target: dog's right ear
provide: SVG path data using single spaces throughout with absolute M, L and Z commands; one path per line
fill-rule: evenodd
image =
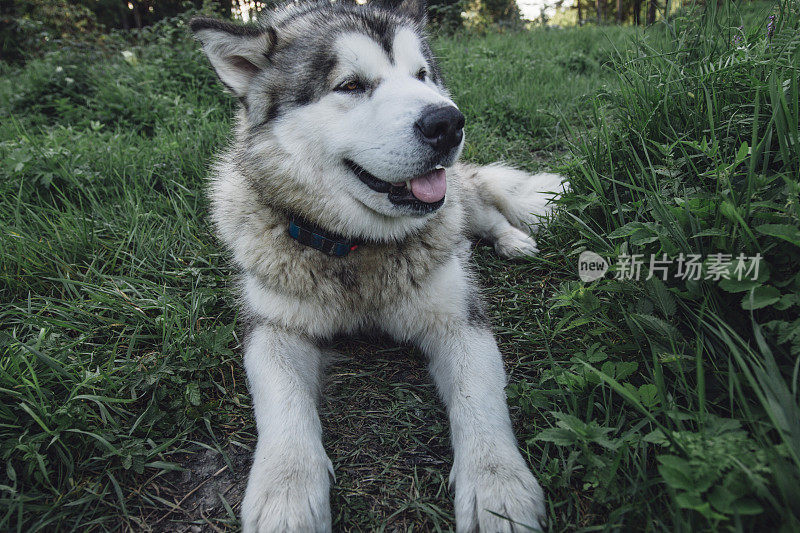
M 204 51 L 221 81 L 233 95 L 241 98 L 245 95 L 252 79 L 259 71 L 267 66 L 269 52 L 274 45 L 275 37 L 274 31 L 266 30 L 255 26 L 239 25 L 203 17 L 192 18 L 189 24 L 196 39 L 200 41 Z

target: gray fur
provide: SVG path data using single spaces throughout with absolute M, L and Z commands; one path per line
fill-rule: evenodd
M 502 513 L 531 526 L 543 519 L 543 494 L 518 451 L 504 399 L 505 374 L 469 260 L 469 235 L 487 238 L 503 256 L 518 256 L 537 252 L 528 227 L 548 212 L 546 191 L 560 188 L 560 177 L 547 174 L 532 176 L 501 165 L 478 167 L 456 163 L 463 143 L 432 163 L 431 151 L 412 132 L 417 115 L 432 106 L 453 106 L 424 35 L 424 3 L 408 0 L 399 5 L 363 6 L 343 2 L 289 4 L 266 14 L 258 26 L 239 27 L 202 18 L 190 23 L 220 78 L 243 104 L 237 113 L 233 141 L 213 165 L 209 189 L 212 219 L 240 274 L 240 306 L 249 332 L 245 346 L 245 361 L 259 435 L 242 511 L 244 532 L 332 530 L 328 494 L 332 465 L 321 446 L 321 426 L 315 407 L 322 375 L 323 345 L 338 335 L 382 330 L 400 342 L 413 343 L 429 356 L 432 374 L 450 416 L 455 457 L 450 479 L 456 488 L 456 518 L 458 531 L 512 531 L 511 524 L 488 511 Z M 447 166 L 446 195 L 440 207 L 422 212 L 390 204 L 382 194 L 362 183 L 344 161 L 353 157 L 379 180 L 395 184 L 433 173 L 432 164 Z M 363 245 L 344 257 L 330 257 L 289 237 L 288 222 L 293 215 Z M 334 85 L 357 64 L 367 72 L 363 91 L 344 94 Z M 366 124 L 347 125 L 363 115 Z
M 269 61 L 259 74 L 252 91 L 241 100 L 248 111 L 248 124 L 253 130 L 258 130 L 290 108 L 303 105 L 315 100 L 327 89 L 328 76 L 337 59 L 331 52 L 332 41 L 337 35 L 350 31 L 363 33 L 380 43 L 391 57 L 391 40 L 398 25 L 407 25 L 422 33 L 425 17 L 420 18 L 418 10 L 424 11 L 424 2 L 403 2 L 396 11 L 388 7 L 365 6 L 344 2 L 306 2 L 287 4 L 263 16 L 257 25 L 236 25 L 202 17 L 193 19 L 189 25 L 196 35 L 203 30 L 216 30 L 250 38 L 262 36 L 267 44 L 262 52 Z M 440 71 L 428 46 L 425 51 L 435 82 L 441 83 Z

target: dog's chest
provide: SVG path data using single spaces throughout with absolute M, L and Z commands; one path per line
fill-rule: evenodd
M 258 275 L 248 275 L 243 287 L 244 301 L 251 312 L 261 318 L 291 330 L 296 329 L 319 338 L 381 326 L 381 318 L 411 302 L 425 300 L 433 285 L 439 285 L 440 273 L 458 260 L 458 246 L 445 241 L 439 246 L 416 242 L 398 246 L 363 247 L 343 258 L 328 257 L 311 248 L 295 249 L 290 253 L 273 255 L 274 262 L 261 263 Z
M 454 254 L 456 239 L 434 240 L 427 238 L 416 238 L 404 243 L 363 245 L 344 257 L 330 257 L 310 248 L 294 249 L 299 254 L 294 258 L 295 268 L 288 271 L 288 275 L 273 280 L 278 282 L 276 289 L 286 291 L 303 299 L 325 303 L 340 302 L 337 306 L 355 312 L 363 312 L 389 305 L 398 299 L 408 297 L 427 284 L 432 273 L 446 263 Z
M 464 260 L 461 252 L 467 240 L 460 234 L 452 234 L 447 238 L 440 236 L 431 240 L 415 240 L 398 245 L 364 246 L 342 258 L 330 257 L 317 250 L 289 241 L 278 246 L 241 248 L 237 258 L 243 268 L 241 297 L 248 315 L 312 337 L 324 338 L 374 327 L 382 328 L 381 320 L 394 310 L 415 302 L 421 304 L 430 299 L 431 290 L 441 285 L 441 272 Z

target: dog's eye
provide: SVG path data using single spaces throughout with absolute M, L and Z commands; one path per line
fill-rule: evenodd
M 338 85 L 334 90 L 341 92 L 347 92 L 351 93 L 362 92 L 365 90 L 365 86 L 357 80 L 348 80 Z
M 425 68 L 421 68 L 417 73 L 415 77 L 421 81 L 425 81 L 427 77 L 427 72 Z

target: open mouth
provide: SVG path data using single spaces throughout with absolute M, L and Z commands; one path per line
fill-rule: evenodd
M 444 168 L 439 166 L 429 171 L 402 181 L 390 182 L 379 179 L 355 163 L 346 159 L 345 163 L 360 180 L 371 189 L 377 192 L 387 194 L 390 202 L 395 205 L 407 207 L 417 212 L 422 213 L 432 212 L 443 205 L 446 189 L 446 172 Z

